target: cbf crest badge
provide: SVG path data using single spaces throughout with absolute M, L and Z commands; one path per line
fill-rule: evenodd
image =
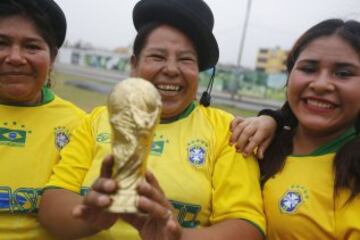
M 280 200 L 279 203 L 280 210 L 282 213 L 291 214 L 296 213 L 296 212 L 301 205 L 309 199 L 307 198 L 309 198 L 307 189 L 305 187 L 298 185 L 292 185 L 289 189 L 283 196 Z
M 195 140 L 188 143 L 187 151 L 188 155 L 188 161 L 193 165 L 197 167 L 204 165 L 205 161 L 206 161 L 208 144 L 205 141 L 201 140 Z
M 60 150 L 68 143 L 70 139 L 70 135 L 68 129 L 64 127 L 59 127 L 55 128 L 55 143 L 56 147 Z

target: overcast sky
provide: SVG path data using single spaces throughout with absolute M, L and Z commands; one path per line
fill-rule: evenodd
M 258 48 L 262 47 L 271 48 L 278 46 L 285 49 L 289 49 L 297 38 L 307 29 L 321 20 L 334 17 L 346 19 L 355 19 L 360 21 L 360 0 L 252 0 L 248 29 L 241 64 L 250 67 L 254 67 Z M 68 27 L 67 38 L 71 43 L 79 40 L 89 42 L 94 46 L 111 49 L 118 47 L 131 45 L 135 35 L 135 31 L 132 22 L 132 8 L 138 0 L 56 0 L 63 9 L 68 19 Z M 238 56 L 240 41 L 244 23 L 247 0 L 205 0 L 213 10 L 215 18 L 215 24 L 214 33 L 218 41 L 220 49 L 220 63 L 236 63 Z

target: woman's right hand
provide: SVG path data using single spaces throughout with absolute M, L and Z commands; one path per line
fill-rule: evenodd
M 84 196 L 82 204 L 75 206 L 72 213 L 75 218 L 81 219 L 89 225 L 93 230 L 97 232 L 109 228 L 116 222 L 120 215 L 118 214 L 108 212 L 106 209 L 110 206 L 111 202 L 110 194 L 117 192 L 117 185 L 116 181 L 111 178 L 112 174 L 113 160 L 113 156 L 107 156 L 103 161 L 101 168 L 100 176 L 94 183 L 91 188 L 89 192 Z
M 257 117 L 251 117 L 247 118 L 237 117 L 232 121 L 230 126 L 230 130 L 232 134 L 230 138 L 230 144 L 234 145 L 237 151 L 243 153 L 244 156 L 248 156 L 257 148 L 256 155 L 258 159 L 263 159 L 265 151 L 270 144 L 273 139 L 274 138 L 277 126 L 276 121 L 271 117 L 266 115 L 262 115 Z
M 139 195 L 138 207 L 139 213 L 135 214 L 123 214 L 122 218 L 127 222 L 138 230 L 142 239 L 145 240 L 180 240 L 182 235 L 183 230 L 172 212 L 172 205 L 166 197 L 155 176 L 148 171 L 145 176 L 145 181 L 140 182 L 137 188 Z

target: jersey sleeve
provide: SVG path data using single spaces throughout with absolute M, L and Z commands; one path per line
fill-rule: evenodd
M 263 204 L 259 179 L 259 168 L 256 160 L 252 157 L 245 158 L 240 154 L 236 152 L 234 147 L 229 145 L 230 134 L 229 127 L 232 117 L 224 113 L 219 117 L 213 117 L 214 127 L 216 134 L 216 155 L 213 170 L 212 185 L 213 183 L 212 196 L 212 213 L 210 219 L 211 223 L 217 223 L 227 219 L 242 219 L 248 221 L 260 230 L 264 235 L 265 231 L 265 218 L 263 210 Z
M 62 188 L 79 193 L 82 185 L 87 173 L 91 166 L 93 159 L 95 141 L 92 126 L 99 112 L 99 109 L 95 109 L 92 113 L 85 117 L 81 124 L 72 133 L 72 140 L 60 151 L 60 160 L 58 164 L 54 166 L 52 175 L 46 185 L 46 188 Z

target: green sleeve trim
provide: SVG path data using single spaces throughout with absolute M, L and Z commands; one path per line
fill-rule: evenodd
M 62 187 L 54 186 L 48 186 L 43 188 L 43 192 L 47 190 L 64 190 L 69 191 L 75 193 L 79 195 L 80 195 L 84 196 L 81 194 L 81 189 L 80 192 L 67 189 Z
M 253 222 L 247 219 L 241 218 L 240 219 L 245 221 L 249 223 L 255 227 L 256 227 L 256 228 L 265 239 L 266 237 L 266 235 L 264 231 L 260 226 Z
M 50 189 L 65 189 L 60 187 L 54 186 L 46 186 L 48 187 L 44 187 L 43 190 L 44 191 Z

